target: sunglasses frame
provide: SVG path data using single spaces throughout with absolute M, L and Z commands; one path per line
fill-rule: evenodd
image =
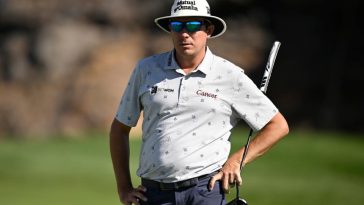
M 192 33 L 202 30 L 201 29 L 201 27 L 204 25 L 206 25 L 204 21 L 202 20 L 193 20 L 184 22 L 175 20 L 171 20 L 169 23 L 170 30 L 177 33 L 181 32 L 184 28 L 187 32 Z M 198 27 L 194 28 L 193 29 L 188 27 L 188 24 L 195 23 L 197 22 L 201 25 L 198 25 Z M 180 23 L 181 27 L 179 30 L 177 30 L 173 27 L 172 23 Z

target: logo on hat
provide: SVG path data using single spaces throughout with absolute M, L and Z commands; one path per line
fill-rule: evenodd
M 196 1 L 179 1 L 177 2 L 177 6 L 178 7 L 174 8 L 174 12 L 177 12 L 179 10 L 193 10 L 198 11 L 198 8 L 194 6 L 196 5 L 195 2 Z
M 210 9 L 210 7 L 206 7 L 207 13 L 210 14 L 211 14 Z

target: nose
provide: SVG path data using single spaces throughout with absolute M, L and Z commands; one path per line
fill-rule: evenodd
M 184 38 L 188 38 L 190 35 L 188 31 L 184 28 L 179 32 L 179 35 Z

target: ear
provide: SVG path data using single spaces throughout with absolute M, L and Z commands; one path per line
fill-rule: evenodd
M 206 32 L 208 36 L 208 37 L 212 37 L 211 36 L 214 30 L 214 25 L 209 25 L 206 30 Z

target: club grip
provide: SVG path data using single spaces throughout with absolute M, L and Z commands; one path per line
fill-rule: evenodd
M 263 76 L 260 87 L 260 90 L 264 93 L 266 93 L 268 86 L 270 78 L 274 65 L 276 57 L 278 53 L 279 48 L 281 44 L 279 41 L 275 41 L 269 55 L 265 70 Z

